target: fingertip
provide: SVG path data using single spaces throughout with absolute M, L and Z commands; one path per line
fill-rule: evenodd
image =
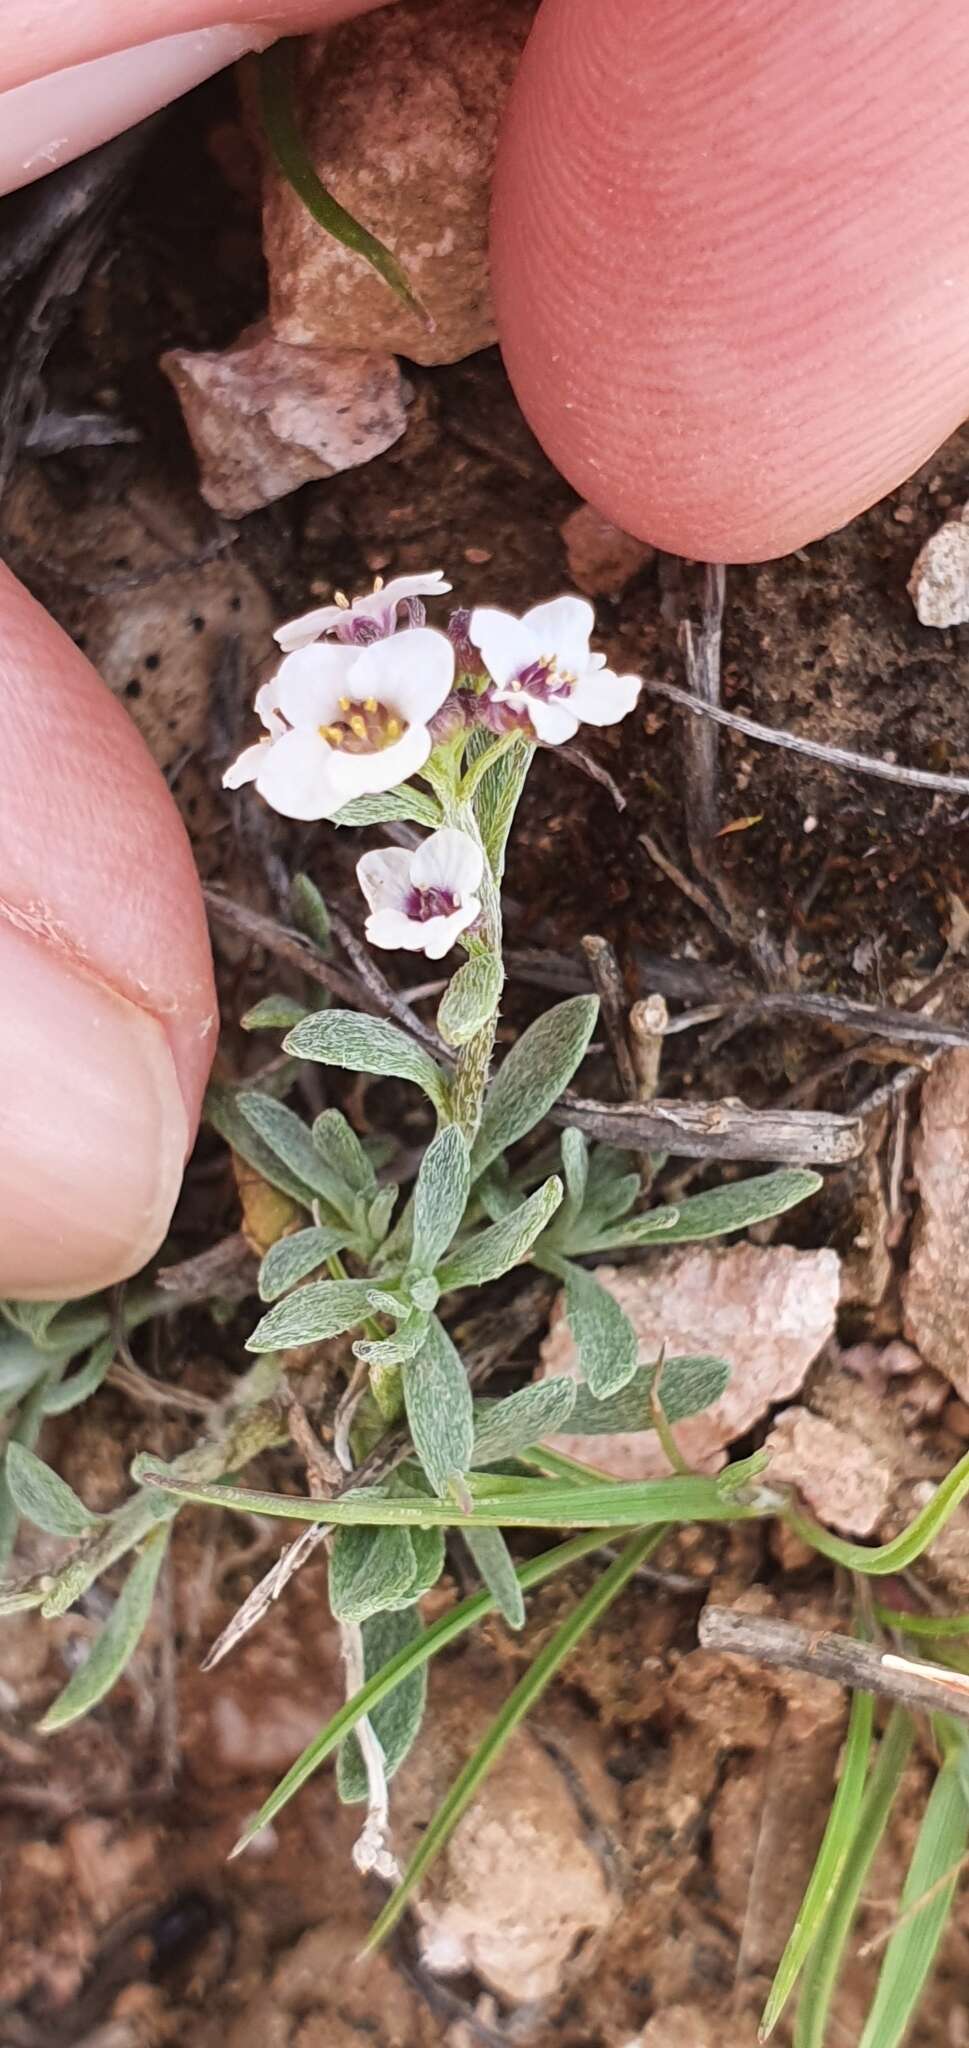
M 0 923 L 0 1072 L 4 1077 L 0 1108 L 0 1295 L 24 1299 L 71 1298 L 96 1291 L 136 1273 L 159 1248 L 176 1201 L 191 1132 L 170 1049 L 160 1022 L 86 972 L 64 952 L 8 923 Z

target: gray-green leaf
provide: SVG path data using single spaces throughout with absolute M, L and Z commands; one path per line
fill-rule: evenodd
M 239 1112 L 258 1136 L 295 1176 L 331 1209 L 337 1217 L 352 1223 L 352 1200 L 344 1182 L 328 1165 L 314 1141 L 311 1131 L 298 1115 L 271 1096 L 256 1091 L 238 1096 Z M 317 1014 L 313 1013 L 307 1021 L 317 1022 Z
M 740 1230 L 783 1213 L 817 1191 L 822 1185 L 821 1177 L 810 1170 L 784 1169 L 701 1193 L 678 1204 L 675 1209 L 658 1208 L 603 1231 L 576 1231 L 572 1248 L 584 1251 L 615 1249 L 646 1245 L 656 1239 L 660 1246 L 696 1241 Z
M 464 1531 L 464 1539 L 483 1582 L 492 1595 L 500 1611 L 511 1628 L 518 1630 L 524 1625 L 525 1615 L 524 1599 L 513 1561 L 500 1529 L 482 1529 Z
M 294 1055 L 359 1073 L 393 1077 L 413 1082 L 427 1095 L 442 1118 L 448 1115 L 449 1089 L 445 1074 L 430 1055 L 396 1027 L 384 1021 L 347 1010 L 333 1010 L 305 1018 L 286 1038 L 283 1049 Z
M 472 1398 L 465 1367 L 443 1325 L 435 1317 L 430 1321 L 425 1346 L 404 1370 L 404 1394 L 407 1419 L 418 1459 L 433 1489 L 442 1500 L 448 1497 L 452 1483 L 470 1469 L 474 1432 Z
M 437 1014 L 437 1026 L 441 1036 L 447 1044 L 457 1047 L 468 1043 L 493 1016 L 498 1007 L 503 984 L 503 972 L 500 960 L 491 952 L 476 954 L 456 971 L 442 999 Z
M 598 1012 L 598 999 L 592 996 L 576 996 L 548 1011 L 530 1026 L 510 1051 L 488 1091 L 472 1156 L 472 1174 L 477 1178 L 493 1160 L 540 1122 L 562 1093 L 582 1061 L 594 1030 Z
M 475 1403 L 472 1465 L 476 1468 L 504 1461 L 563 1429 L 572 1415 L 578 1390 L 577 1382 L 568 1375 L 558 1375 L 533 1383 L 502 1399 Z
M 67 1378 L 62 1380 L 53 1380 L 44 1402 L 44 1415 L 58 1415 L 68 1412 L 92 1396 L 103 1382 L 114 1360 L 116 1350 L 115 1337 L 109 1336 L 91 1348 L 87 1361 Z
M 442 1292 L 468 1286 L 480 1286 L 499 1277 L 520 1261 L 530 1250 L 547 1226 L 562 1199 L 562 1182 L 552 1175 L 539 1189 L 501 1220 L 466 1241 L 438 1269 L 437 1278 Z
M 484 772 L 474 791 L 474 810 L 479 823 L 482 837 L 495 878 L 500 883 L 504 868 L 505 851 L 512 822 L 535 749 L 524 737 L 519 737 L 514 745 L 496 757 Z M 470 761 L 475 761 L 478 751 L 494 751 L 490 735 L 480 732 L 472 735 L 468 752 Z
M 589 1149 L 584 1133 L 570 1126 L 562 1132 L 561 1151 L 566 1197 L 558 1225 L 559 1238 L 580 1215 L 585 1203 L 589 1172 Z
M 347 1245 L 347 1230 L 339 1226 L 313 1226 L 285 1236 L 272 1245 L 261 1262 L 258 1278 L 258 1288 L 261 1299 L 269 1303 L 274 1302 L 323 1264 L 328 1257 L 341 1251 Z
M 247 1349 L 256 1353 L 290 1349 L 329 1339 L 363 1323 L 371 1312 L 369 1298 L 371 1282 L 362 1280 L 311 1282 L 295 1291 L 268 1311 L 247 1341 Z
M 555 1260 L 553 1269 L 563 1278 L 565 1287 L 565 1314 L 577 1349 L 581 1376 L 591 1393 L 601 1400 L 625 1387 L 637 1371 L 638 1343 L 635 1331 L 619 1304 L 591 1273 L 564 1260 Z
M 451 1125 L 439 1131 L 424 1155 L 414 1189 L 413 1226 L 411 1265 L 420 1273 L 431 1274 L 449 1247 L 460 1225 L 467 1203 L 470 1184 L 470 1154 L 466 1139 L 457 1126 Z
M 331 923 L 325 901 L 316 886 L 305 873 L 300 872 L 293 879 L 290 890 L 290 912 L 294 926 L 314 943 L 320 952 L 327 954 L 331 949 L 330 941 Z
M 307 1014 L 307 1003 L 279 993 L 268 995 L 245 1012 L 240 1020 L 243 1029 L 250 1031 L 266 1029 L 290 1029 Z
M 210 1081 L 206 1092 L 203 1111 L 206 1119 L 232 1149 L 274 1187 L 289 1195 L 307 1209 L 311 1209 L 314 1197 L 312 1188 L 296 1175 L 257 1133 L 251 1123 L 240 1111 L 238 1091 Z
M 336 1531 L 329 1561 L 329 1596 L 331 1610 L 336 1621 L 360 1624 L 374 1614 L 396 1606 L 412 1585 L 417 1575 L 417 1563 L 410 1535 L 406 1529 L 391 1527 L 347 1527 Z
M 354 1356 L 371 1366 L 386 1367 L 406 1364 L 415 1357 L 427 1341 L 430 1317 L 416 1308 L 399 1325 L 396 1331 L 386 1338 L 357 1340 L 352 1347 Z
M 570 1433 L 578 1435 L 609 1435 L 647 1431 L 656 1427 L 651 1396 L 657 1368 L 652 1364 L 639 1368 L 630 1382 L 618 1392 L 598 1400 L 587 1387 L 578 1387 L 569 1425 Z M 666 1358 L 660 1381 L 660 1402 L 668 1423 L 678 1423 L 706 1410 L 721 1398 L 729 1381 L 731 1369 L 726 1361 L 708 1356 Z
M 317 1117 L 312 1127 L 312 1141 L 329 1170 L 355 1194 L 372 1198 L 376 1191 L 376 1176 L 373 1164 L 356 1133 L 342 1112 L 335 1108 L 328 1108 Z
M 402 785 L 399 789 L 353 799 L 334 816 L 332 822 L 339 826 L 364 827 L 390 822 L 414 822 L 424 825 L 434 832 L 443 824 L 443 815 L 440 808 L 433 798 L 407 785 Z
M 19 1512 L 41 1530 L 58 1537 L 78 1538 L 96 1526 L 102 1518 L 87 1509 L 70 1486 L 32 1451 L 20 1442 L 10 1441 L 7 1447 L 5 1465 L 7 1486 Z
M 39 1725 L 40 1733 L 54 1733 L 87 1713 L 105 1696 L 123 1672 L 138 1645 L 150 1614 L 155 1588 L 166 1550 L 170 1530 L 158 1529 L 146 1536 L 107 1621 L 93 1644 L 90 1654 L 49 1708 Z
M 409 1751 L 421 1726 L 426 1696 L 427 1665 L 423 1664 L 405 1679 L 374 1709 L 369 1719 L 382 1748 L 386 1778 L 391 1779 Z M 390 1611 L 372 1617 L 362 1625 L 365 1680 L 371 1679 L 394 1655 L 417 1640 L 424 1631 L 418 1610 L 412 1606 L 396 1612 Z M 356 1737 L 351 1733 L 340 1746 L 337 1769 L 338 1794 L 344 1804 L 362 1803 L 368 1796 L 366 1771 Z

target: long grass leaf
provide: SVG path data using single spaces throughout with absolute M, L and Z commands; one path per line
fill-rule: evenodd
M 401 1881 L 377 1919 L 365 1946 L 368 1952 L 376 1948 L 397 1923 L 424 1875 L 454 1830 L 511 1737 L 586 1632 L 597 1623 L 637 1569 L 662 1540 L 666 1530 L 656 1530 L 633 1537 L 618 1558 L 584 1596 L 535 1659 L 491 1725 L 487 1733 L 454 1782 L 425 1831 Z
M 830 2006 L 864 1885 L 885 1829 L 902 1777 L 915 1734 L 914 1722 L 907 1712 L 897 1707 L 889 1718 L 867 1785 L 854 1837 L 828 1915 L 807 1961 L 801 1985 L 794 2036 L 794 2048 L 824 2048 Z
M 908 1569 L 936 1538 L 956 1508 L 969 1492 L 969 1455 L 968 1451 L 937 1488 L 932 1498 L 908 1527 L 889 1543 L 869 1548 L 840 1539 L 794 1507 L 785 1508 L 784 1519 L 814 1550 L 851 1570 L 870 1576 L 886 1576 Z
M 776 2026 L 829 1909 L 851 1849 L 863 1795 L 871 1744 L 874 1702 L 873 1696 L 857 1693 L 853 1696 L 841 1773 L 818 1853 L 795 1923 L 777 1969 L 761 2021 L 760 2039 L 766 2041 Z
M 888 1946 L 859 2048 L 899 2048 L 927 1983 L 947 1921 L 969 1835 L 969 1811 L 963 1779 L 965 1741 L 961 1730 L 958 1745 L 951 1751 L 935 1780 L 924 1814 L 900 1899 L 899 1920 Z
M 336 1748 L 361 1717 L 372 1712 L 404 1679 L 461 1635 L 467 1632 L 497 1606 L 492 1593 L 485 1591 L 465 1599 L 425 1630 L 421 1638 L 393 1657 L 339 1709 L 337 1713 L 309 1743 L 249 1823 L 231 1854 L 239 1854 L 262 1828 L 268 1825 Z M 516 1569 L 516 1575 L 522 1591 L 528 1591 L 600 1547 L 602 1539 L 596 1532 L 573 1538 Z

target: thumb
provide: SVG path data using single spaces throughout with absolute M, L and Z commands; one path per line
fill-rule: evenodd
M 18 189 L 134 124 L 250 51 L 265 47 L 276 35 L 330 26 L 381 4 L 381 0 L 117 0 L 80 0 L 66 8 L 61 0 L 4 0 L 4 36 L 0 54 L 0 192 Z
M 597 507 L 635 535 L 692 558 L 734 561 L 777 556 L 841 525 L 909 475 L 964 418 L 969 401 L 965 337 L 969 323 L 969 48 L 963 0 L 814 0 L 811 6 L 779 8 L 774 0 L 649 0 L 544 0 L 514 88 L 500 146 L 493 221 L 495 287 L 503 352 L 522 407 L 551 458 Z
M 188 842 L 170 795 L 133 726 L 78 650 L 6 570 L 0 568 L 0 727 L 4 736 L 0 794 L 0 1295 L 38 1298 L 79 1295 L 131 1275 L 156 1251 L 169 1222 L 197 1121 L 216 1031 L 215 992 L 202 902 Z

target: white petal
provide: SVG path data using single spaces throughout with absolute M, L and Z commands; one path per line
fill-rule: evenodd
M 276 675 L 260 687 L 255 696 L 254 708 L 264 727 L 272 737 L 276 737 L 286 730 L 286 721 L 279 715 L 277 679 Z
M 543 653 L 557 656 L 561 669 L 578 676 L 589 664 L 589 639 L 595 623 L 594 609 L 588 600 L 566 595 L 531 608 L 524 616 L 523 623 L 540 645 Z
M 391 848 L 366 852 L 357 863 L 356 871 L 358 882 L 371 910 L 386 909 L 403 910 L 412 889 L 412 854 L 405 849 Z
M 536 735 L 544 744 L 558 744 L 570 740 L 576 733 L 579 721 L 574 711 L 575 692 L 568 697 L 557 700 L 547 700 L 523 695 L 518 700 L 529 713 Z
M 274 678 L 278 706 L 291 726 L 299 730 L 313 732 L 339 715 L 339 698 L 349 693 L 348 684 L 357 657 L 354 649 L 340 645 L 314 643 L 286 656 Z
M 381 909 L 372 913 L 366 920 L 365 931 L 366 937 L 373 945 L 392 950 L 425 951 L 424 935 L 429 926 L 418 920 L 411 919 L 397 909 Z
M 619 721 L 633 709 L 640 694 L 641 679 L 635 675 L 619 676 L 607 669 L 587 675 L 580 679 L 570 696 L 570 706 L 581 721 L 597 726 L 605 726 Z
M 282 815 L 300 820 L 317 820 L 332 815 L 343 799 L 334 796 L 331 767 L 335 754 L 317 734 L 303 731 L 290 731 L 262 750 L 263 757 L 256 779 L 257 789 L 266 801 Z
M 531 664 L 542 657 L 542 647 L 526 623 L 499 609 L 479 608 L 472 613 L 468 631 L 470 640 L 480 651 L 488 672 L 499 686 L 505 687 Z
M 288 653 L 306 646 L 328 631 L 334 630 L 348 618 L 348 611 L 344 606 L 328 605 L 310 611 L 284 624 L 274 632 L 274 637 L 284 652 Z
M 483 871 L 483 854 L 470 835 L 458 829 L 446 827 L 431 834 L 419 847 L 411 858 L 411 873 L 414 885 L 422 889 L 438 888 L 452 894 L 461 902 L 480 885 Z
M 338 793 L 335 808 L 340 809 L 358 796 L 377 793 L 397 787 L 423 766 L 431 750 L 431 737 L 425 725 L 412 725 L 400 740 L 382 750 L 357 754 L 341 749 L 329 750 L 333 784 Z
M 421 574 L 403 575 L 392 579 L 382 590 L 369 593 L 353 601 L 352 609 L 355 614 L 379 619 L 385 616 L 390 623 L 394 621 L 398 605 L 411 597 L 436 596 L 446 594 L 453 587 L 444 578 L 442 571 L 437 570 Z
M 255 781 L 272 743 L 267 739 L 258 742 L 244 750 L 226 770 L 222 779 L 223 787 L 231 790 Z
M 451 950 L 461 932 L 469 927 L 480 913 L 480 901 L 473 896 L 457 910 L 449 915 L 429 918 L 421 927 L 424 935 L 422 949 L 429 959 L 441 959 Z
M 445 635 L 431 628 L 414 628 L 375 642 L 357 653 L 352 676 L 351 694 L 360 702 L 371 696 L 396 712 L 409 724 L 415 721 L 425 722 L 442 704 L 450 691 L 454 674 L 454 648 Z

